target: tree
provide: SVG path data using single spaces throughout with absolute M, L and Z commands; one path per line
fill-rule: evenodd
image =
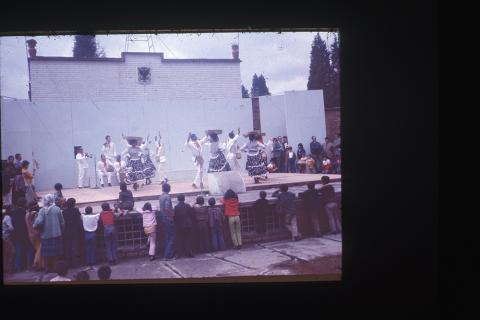
M 335 34 L 334 41 L 330 47 L 331 57 L 331 66 L 332 64 L 331 77 L 329 83 L 329 106 L 338 108 L 340 105 L 340 51 L 338 38 Z
M 312 46 L 311 55 L 310 72 L 309 79 L 307 85 L 307 90 L 317 90 L 322 89 L 324 93 L 324 97 L 325 107 L 327 108 L 331 107 L 330 104 L 330 91 L 329 84 L 332 77 L 333 68 L 330 63 L 330 54 L 328 50 L 325 42 L 320 37 L 318 32 L 314 39 Z
M 241 86 L 242 98 L 250 98 L 250 96 L 248 91 L 243 85 Z
M 100 57 L 105 56 L 104 50 L 97 47 L 97 43 L 95 41 L 95 35 L 76 35 L 73 50 L 73 57 L 82 58 L 96 58 Z
M 262 96 L 267 95 L 271 95 L 268 88 L 266 84 L 266 81 L 263 75 L 257 76 L 255 72 L 252 81 L 251 96 L 254 97 Z

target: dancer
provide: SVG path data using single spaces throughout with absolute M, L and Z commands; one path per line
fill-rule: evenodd
M 104 178 L 102 177 L 106 176 L 107 178 L 108 186 L 111 186 L 111 180 L 112 174 L 114 170 L 113 163 L 109 161 L 105 154 L 101 154 L 101 159 L 98 161 L 97 166 L 97 175 L 99 176 L 101 187 L 104 187 Z
M 165 154 L 165 150 L 164 146 L 161 142 L 161 135 L 159 131 L 158 135 L 158 139 L 156 135 L 155 138 L 156 147 L 155 154 L 155 158 L 157 166 L 157 170 L 161 183 L 159 184 L 163 184 L 168 182 L 165 171 L 166 158 Z
M 115 147 L 115 145 L 111 140 L 110 134 L 105 137 L 105 142 L 102 146 L 102 154 L 104 154 L 107 160 L 112 163 L 114 162 L 117 154 Z
M 258 183 L 260 178 L 262 177 L 267 180 L 267 172 L 265 163 L 260 150 L 265 148 L 264 144 L 258 141 L 258 133 L 253 131 L 248 133 L 249 141 L 243 145 L 239 150 L 247 152 L 247 159 L 246 168 L 248 171 L 249 176 L 253 177 L 255 183 Z
M 145 180 L 144 167 L 142 160 L 143 153 L 139 146 L 142 140 L 143 139 L 139 137 L 125 136 L 122 134 L 123 139 L 127 142 L 129 146 L 122 154 L 127 158 L 127 172 L 125 182 L 128 184 L 133 184 L 134 190 L 138 190 L 138 182 Z
M 141 148 L 143 152 L 143 159 L 145 179 L 146 179 L 145 184 L 147 185 L 151 184 L 151 178 L 155 177 L 156 168 L 153 163 L 150 156 L 150 148 L 147 146 L 150 144 L 149 137 L 148 135 L 147 138 L 140 146 L 140 150 Z
M 210 146 L 210 158 L 209 163 L 208 172 L 214 172 L 231 171 L 230 166 L 225 157 L 220 146 L 219 147 L 219 142 L 218 133 L 221 133 L 221 131 L 213 130 L 208 130 L 207 133 L 208 137 L 206 137 L 205 145 Z
M 77 153 L 76 155 L 76 159 L 78 166 L 78 188 L 83 188 L 85 184 L 85 181 L 88 180 L 88 169 L 89 167 L 87 159 L 90 157 L 87 153 L 84 153 L 83 149 L 79 148 Z
M 206 137 L 198 141 L 196 134 L 189 133 L 187 140 L 184 145 L 189 147 L 192 153 L 192 159 L 197 171 L 193 183 L 191 187 L 198 188 L 198 184 L 202 190 L 203 188 L 203 168 L 204 160 L 202 154 L 202 147 L 205 142 L 207 137 Z
M 241 154 L 238 149 L 238 140 L 240 132 L 240 128 L 238 128 L 238 132 L 236 136 L 232 130 L 229 134 L 229 138 L 228 141 L 226 145 L 226 151 L 225 151 L 227 155 L 226 158 L 229 164 L 231 169 L 234 171 L 241 171 L 241 169 L 240 165 L 238 161 L 241 157 Z

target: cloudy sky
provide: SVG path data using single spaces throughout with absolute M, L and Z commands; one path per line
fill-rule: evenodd
M 152 35 L 155 52 L 163 52 L 166 58 L 232 58 L 231 45 L 238 42 L 240 51 L 242 84 L 250 91 L 253 73 L 263 74 L 271 93 L 275 95 L 291 90 L 306 90 L 309 72 L 311 44 L 316 33 L 310 32 L 287 33 L 215 33 L 193 34 L 166 34 Z M 0 71 L 1 95 L 19 99 L 28 99 L 28 76 L 27 55 L 25 45 L 25 37 L 0 37 Z M 73 36 L 39 36 L 33 38 L 37 40 L 37 56 L 72 56 Z M 97 35 L 97 42 L 104 50 L 107 57 L 120 57 L 121 53 L 125 48 L 126 35 Z M 134 42 L 129 45 L 129 51 L 149 51 L 146 42 Z M 327 46 L 333 41 L 333 34 L 320 33 L 322 39 L 327 40 Z

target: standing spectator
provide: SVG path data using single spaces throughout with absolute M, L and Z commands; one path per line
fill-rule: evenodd
M 50 282 L 58 282 L 71 281 L 71 279 L 65 276 L 68 274 L 68 266 L 67 262 L 63 261 L 58 261 L 55 265 L 55 271 L 57 274 L 57 276 L 51 279 Z
M 13 183 L 15 176 L 16 171 L 15 167 L 13 163 L 13 156 L 9 156 L 7 161 L 2 161 L 2 169 L 1 173 L 2 177 L 2 198 L 3 202 L 3 206 L 12 205 L 12 189 Z
M 340 166 L 341 148 L 341 140 L 340 133 L 338 133 L 336 138 L 333 143 L 333 153 L 334 157 L 333 162 L 333 173 L 338 174 L 341 172 Z
M 281 168 L 280 172 L 287 173 L 288 171 L 287 165 L 288 161 L 287 149 L 288 145 L 288 140 L 287 136 L 283 136 L 280 141 L 281 141 L 282 146 L 281 163 Z
M 190 205 L 185 203 L 185 196 L 181 194 L 177 196 L 178 202 L 174 209 L 174 217 L 175 225 L 179 235 L 178 239 L 179 243 L 179 247 L 183 254 L 188 257 L 194 257 L 192 248 L 193 244 L 193 229 L 195 221 L 195 217 L 193 209 Z
M 35 173 L 35 169 L 34 168 L 33 174 L 28 171 L 29 165 L 30 164 L 28 161 L 24 160 L 23 162 L 22 160 L 21 170 L 21 174 L 23 178 L 24 181 L 25 197 L 28 203 L 37 199 L 33 184 L 33 181 Z
M 224 214 L 228 219 L 229 227 L 232 240 L 235 249 L 239 249 L 242 247 L 241 228 L 240 216 L 238 195 L 231 189 L 228 189 L 224 195 L 224 197 L 220 199 L 221 202 L 224 206 Z
M 265 199 L 267 195 L 265 191 L 260 191 L 259 195 L 261 199 L 257 199 L 254 204 L 253 209 L 254 207 L 255 217 L 255 226 L 256 232 L 260 235 L 260 239 L 259 242 L 263 241 L 263 239 L 266 233 L 266 217 L 269 213 L 270 209 L 268 204 L 268 200 Z
M 115 209 L 115 212 L 120 212 L 122 215 L 127 212 L 133 210 L 134 204 L 134 199 L 133 195 L 131 191 L 127 189 L 127 185 L 125 182 L 121 182 L 120 185 L 120 189 L 118 202 L 114 205 Z
M 61 183 L 56 183 L 54 186 L 55 191 L 54 193 L 55 205 L 62 209 L 65 205 L 66 200 L 64 197 L 62 192 L 63 186 Z
M 103 281 L 112 279 L 111 278 L 111 270 L 110 266 L 106 265 L 102 265 L 98 270 L 97 273 L 99 280 L 103 280 Z
M 198 196 L 196 199 L 196 203 L 192 206 L 195 212 L 196 230 L 196 236 L 197 248 L 196 246 L 197 251 L 202 253 L 210 251 L 210 241 L 208 219 L 208 214 L 207 209 L 209 208 L 205 205 L 205 201 L 203 196 Z
M 329 138 L 327 136 L 325 139 L 325 142 L 322 147 L 323 147 L 323 152 L 324 157 L 328 157 L 326 158 L 331 159 L 333 158 L 333 143 L 331 143 Z
M 273 138 L 272 141 L 273 145 L 272 146 L 272 160 L 273 158 L 277 168 L 280 168 L 281 166 L 281 161 L 283 149 L 281 142 L 277 139 L 279 138 Z
M 310 144 L 310 152 L 316 164 L 316 173 L 320 173 L 321 171 L 321 157 L 323 154 L 323 148 L 321 144 L 317 141 L 315 136 L 312 136 L 312 140 Z
M 12 203 L 15 205 L 20 198 L 25 198 L 26 196 L 26 192 L 27 190 L 25 180 L 23 175 L 21 172 L 21 167 L 20 169 L 15 171 L 16 174 L 14 178 L 12 188 L 13 186 L 12 193 Z
M 209 205 L 208 210 L 208 220 L 210 229 L 212 248 L 213 251 L 221 250 L 225 250 L 224 234 L 224 224 L 223 226 L 224 217 L 222 211 L 219 207 L 215 206 L 216 203 L 215 198 L 211 197 L 208 201 Z
M 316 173 L 316 164 L 315 160 L 310 153 L 307 157 L 306 162 L 306 171 L 308 174 L 312 174 Z
M 304 148 L 302 143 L 300 143 L 298 144 L 297 155 L 297 160 L 298 168 L 300 173 L 305 173 L 306 167 L 306 152 Z
M 63 256 L 64 252 L 62 236 L 65 226 L 65 224 L 62 213 L 60 208 L 54 204 L 54 196 L 51 194 L 46 194 L 43 199 L 43 206 L 34 222 L 33 228 L 41 228 L 41 255 L 45 258 L 46 270 L 48 272 L 53 272 L 53 267 L 59 257 Z
M 13 240 L 13 236 L 14 228 L 12 223 L 11 214 L 11 206 L 4 206 L 2 210 L 2 224 L 3 256 L 3 270 L 7 273 L 14 272 L 15 268 L 14 264 L 15 254 L 15 248 Z
M 95 214 L 91 214 L 93 213 L 92 207 L 88 206 L 85 209 L 85 214 L 81 214 L 83 226 L 85 241 L 86 258 L 86 262 L 88 269 L 93 270 L 93 267 L 96 263 L 96 233 L 98 226 L 98 222 L 100 217 L 99 213 Z
M 321 236 L 319 219 L 319 213 L 320 197 L 317 190 L 316 191 L 314 182 L 308 184 L 308 190 L 304 192 L 300 193 L 300 196 L 303 200 L 304 211 L 310 218 L 312 222 L 314 230 L 314 234 L 317 238 Z
M 278 213 L 284 215 L 285 226 L 290 232 L 292 236 L 292 240 L 296 241 L 300 239 L 302 235 L 298 232 L 297 223 L 297 212 L 295 202 L 295 194 L 288 191 L 288 185 L 285 184 L 281 185 L 279 190 L 275 191 L 271 196 L 278 198 L 276 208 Z
M 164 241 L 165 246 L 164 251 L 163 260 L 173 260 L 175 257 L 175 236 L 176 238 L 174 219 L 174 212 L 172 202 L 169 193 L 171 189 L 170 185 L 167 183 L 162 184 L 162 189 L 163 193 L 159 196 L 159 208 L 160 212 L 159 216 L 163 227 L 165 236 Z
M 156 256 L 155 257 L 157 230 L 157 223 L 156 219 L 155 212 L 153 212 L 151 204 L 148 202 L 143 205 L 142 211 L 136 210 L 142 213 L 143 221 L 143 225 L 144 231 L 148 238 L 147 241 L 147 246 L 149 246 L 149 253 L 150 261 L 155 260 Z
M 16 154 L 15 155 L 15 160 L 14 164 L 16 171 L 17 169 L 17 174 L 19 174 L 21 173 L 22 159 L 22 155 L 18 153 Z
M 73 268 L 80 264 L 80 244 L 83 228 L 82 217 L 79 209 L 75 207 L 77 201 L 73 198 L 69 198 L 66 202 L 66 207 L 63 211 L 63 215 L 65 223 L 64 243 L 65 259 L 69 266 Z
M 104 229 L 104 237 L 106 249 L 106 256 L 107 260 L 111 265 L 116 264 L 117 256 L 117 234 L 114 222 L 114 214 L 110 207 L 108 203 L 104 203 L 100 206 L 102 207 L 102 211 L 100 214 L 100 218 L 102 222 Z
M 41 254 L 41 243 L 40 232 L 32 227 L 40 209 L 36 201 L 31 201 L 27 206 L 27 213 L 25 217 L 27 227 L 31 244 L 32 244 L 34 251 L 33 270 L 44 270 L 45 266 L 44 260 Z
M 335 191 L 332 185 L 330 183 L 329 185 L 330 179 L 328 176 L 322 176 L 321 181 L 323 185 L 319 191 L 320 197 L 320 203 L 328 219 L 329 223 L 330 231 L 333 235 L 341 232 L 341 224 L 338 206 L 335 200 Z
M 291 146 L 287 146 L 286 150 L 287 166 L 287 170 L 285 170 L 289 173 L 296 173 L 296 165 L 297 163 L 296 158 L 297 160 L 296 155 Z
M 17 272 L 22 271 L 31 267 L 33 263 L 33 249 L 31 245 L 29 237 L 28 230 L 25 219 L 26 215 L 26 199 L 22 197 L 18 199 L 15 207 L 11 213 L 11 217 L 13 228 L 13 242 L 15 246 L 15 268 Z

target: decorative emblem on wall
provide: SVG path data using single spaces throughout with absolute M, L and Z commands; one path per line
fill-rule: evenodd
M 151 71 L 149 67 L 138 67 L 138 81 L 143 84 L 150 83 L 151 79 Z

